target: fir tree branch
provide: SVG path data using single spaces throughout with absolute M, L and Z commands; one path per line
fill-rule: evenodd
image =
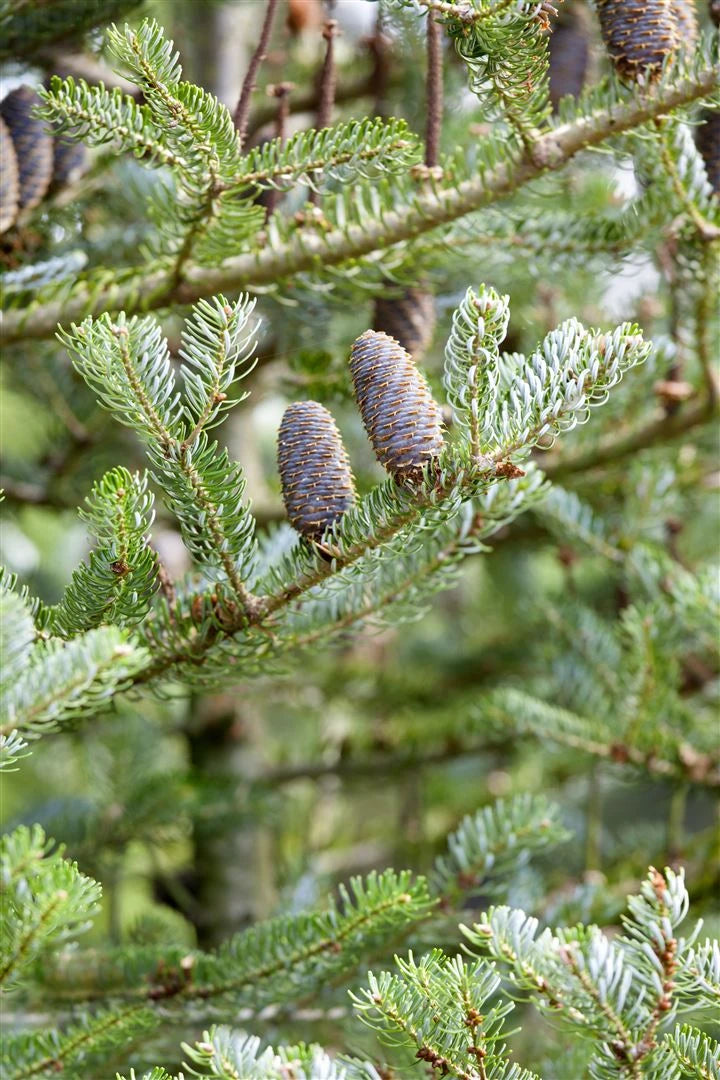
M 135 961 L 120 951 L 114 964 L 109 957 L 106 971 L 85 971 L 91 979 L 82 978 L 83 962 L 81 953 L 59 957 L 57 969 L 38 972 L 41 984 L 51 986 L 51 993 L 59 1000 L 89 1003 L 106 999 L 142 1001 L 162 1011 L 171 1003 L 202 1002 L 233 994 L 237 1003 L 259 1007 L 276 1002 L 280 993 L 285 1002 L 306 997 L 310 991 L 325 986 L 329 978 L 352 969 L 367 950 L 385 945 L 405 926 L 425 920 L 433 907 L 424 879 L 413 880 L 408 872 L 386 871 L 352 879 L 349 890 L 340 886 L 340 905 L 333 902 L 327 910 L 267 920 L 235 936 L 211 954 L 164 949 L 139 952 Z
M 65 1033 L 49 1032 L 44 1034 L 41 1045 L 46 1045 L 52 1038 L 52 1045 L 47 1055 L 25 1063 L 16 1070 L 7 1073 L 7 1080 L 28 1080 L 43 1073 L 61 1073 L 86 1051 L 95 1052 L 105 1044 L 114 1042 L 119 1036 L 127 1041 L 140 1030 L 155 1026 L 156 1019 L 144 1003 L 130 1006 L 120 1010 L 112 1010 L 90 1019 L 88 1023 L 75 1026 Z M 12 1053 L 12 1042 L 8 1048 Z
M 720 79 L 720 64 L 713 64 L 693 74 L 686 74 L 673 83 L 667 82 L 623 102 L 560 125 L 536 139 L 533 158 L 514 163 L 503 162 L 453 186 L 422 191 L 410 205 L 387 211 L 380 218 L 319 234 L 304 231 L 286 243 L 226 260 L 218 267 L 185 266 L 184 281 L 175 287 L 169 269 L 124 271 L 110 282 L 101 282 L 93 289 L 81 281 L 70 297 L 6 313 L 0 333 L 0 340 L 8 341 L 50 336 L 60 320 L 66 323 L 93 312 L 123 308 L 128 312 L 166 304 L 173 300 L 187 303 L 216 292 L 268 284 L 312 268 L 319 259 L 326 266 L 337 265 L 420 235 L 510 195 L 549 169 L 558 169 L 584 149 L 597 146 L 614 135 L 627 131 L 714 92 Z
M 445 15 L 469 25 L 489 20 L 506 11 L 515 0 L 498 0 L 495 4 L 479 9 L 474 7 L 471 2 L 466 3 L 449 0 L 417 0 L 421 5 L 429 11 Z
M 616 434 L 583 451 L 569 455 L 540 455 L 543 471 L 551 478 L 556 479 L 579 473 L 619 461 L 660 443 L 665 444 L 712 420 L 717 413 L 719 407 L 708 398 L 691 404 L 671 416 L 662 415 L 657 418 L 624 434 Z

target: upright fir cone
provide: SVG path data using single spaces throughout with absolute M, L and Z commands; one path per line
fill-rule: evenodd
M 676 0 L 597 0 L 597 8 L 602 35 L 609 55 L 618 74 L 625 79 L 636 82 L 641 75 L 652 80 L 658 77 L 663 63 L 667 57 L 683 46 L 679 25 Z
M 432 340 L 435 326 L 435 307 L 433 294 L 420 287 L 411 287 L 404 290 L 399 296 L 393 297 L 378 296 L 374 303 L 373 326 L 374 330 L 384 333 L 396 339 L 414 359 L 419 360 L 423 357 Z
M 347 453 L 332 415 L 325 407 L 315 401 L 293 402 L 285 411 L 278 434 L 278 464 L 284 502 L 290 522 L 300 534 L 313 541 L 319 541 L 326 529 L 335 524 L 355 501 L 355 486 Z
M 19 204 L 21 209 L 30 209 L 39 204 L 49 188 L 53 170 L 53 139 L 46 129 L 45 121 L 34 118 L 32 111 L 40 102 L 38 95 L 30 86 L 23 85 L 8 94 L 0 105 L 0 114 L 10 132 L 18 164 Z
M 551 23 L 551 32 L 548 40 L 549 50 L 549 90 L 552 107 L 555 112 L 562 97 L 569 96 L 578 97 L 584 86 L 587 73 L 589 52 L 587 38 L 575 9 L 563 9 L 558 18 Z
M 703 123 L 696 129 L 696 142 L 705 165 L 709 181 L 715 195 L 720 196 L 720 112 L 708 110 L 702 113 Z
M 11 136 L 6 124 L 0 115 L 0 234 L 5 232 L 12 225 L 16 218 L 19 210 L 19 192 L 18 169 L 17 161 Z
M 410 356 L 395 339 L 382 332 L 368 330 L 354 342 L 351 353 L 350 366 L 355 395 L 365 427 L 379 462 L 401 483 L 419 481 L 427 464 L 438 457 L 444 445 L 441 410 L 432 397 L 427 383 Z

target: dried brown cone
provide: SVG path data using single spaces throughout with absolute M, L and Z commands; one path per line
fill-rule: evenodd
M 422 359 L 432 340 L 436 322 L 434 296 L 423 288 L 412 287 L 404 290 L 400 295 L 393 297 L 380 296 L 375 300 L 373 319 L 373 328 L 377 331 L 383 332 L 396 339 L 413 358 Z
M 31 115 L 35 107 L 40 104 L 40 98 L 30 86 L 21 86 L 7 95 L 0 105 L 0 114 L 10 132 L 18 164 L 19 204 L 21 209 L 30 209 L 38 205 L 47 192 L 52 178 L 54 150 L 52 135 L 46 130 L 45 122 Z
M 53 188 L 59 188 L 71 183 L 78 179 L 87 168 L 87 152 L 84 145 L 60 136 L 54 139 L 54 150 L 52 184 Z
M 378 460 L 400 483 L 420 481 L 425 467 L 438 457 L 444 446 L 441 409 L 432 396 L 427 383 L 410 356 L 395 339 L 382 332 L 368 330 L 354 342 L 351 353 L 350 366 L 356 400 L 367 432 Z
M 661 67 L 668 56 L 683 46 L 677 17 L 675 0 L 597 0 L 597 8 L 602 35 L 608 53 L 619 76 L 630 81 L 636 81 L 641 77 L 652 79 L 659 77 Z
M 10 133 L 4 121 L 0 118 L 0 233 L 7 231 L 15 221 L 19 210 L 19 186 L 17 161 Z
M 564 9 L 559 16 L 551 25 L 552 31 L 548 40 L 549 50 L 549 90 L 552 107 L 555 112 L 562 97 L 569 96 L 578 97 L 583 89 L 587 74 L 589 53 L 587 37 L 574 9 Z
M 319 541 L 327 529 L 336 524 L 345 512 L 354 504 L 355 488 L 349 459 L 333 417 L 325 407 L 314 401 L 294 402 L 285 410 L 278 435 L 278 462 L 283 498 L 290 522 L 300 534 L 313 541 Z
M 720 196 L 720 112 L 707 110 L 703 112 L 702 117 L 704 121 L 697 129 L 696 134 L 697 145 L 705 165 L 709 181 L 715 195 Z

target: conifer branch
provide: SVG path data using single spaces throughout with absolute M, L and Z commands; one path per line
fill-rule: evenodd
M 333 902 L 327 910 L 269 919 L 233 937 L 212 954 L 174 950 L 139 951 L 137 956 L 121 954 L 103 972 L 85 971 L 81 953 L 58 957 L 58 967 L 38 974 L 41 983 L 51 987 L 58 1000 L 88 1003 L 108 999 L 145 1002 L 149 1008 L 163 1010 L 169 1003 L 202 1002 L 230 996 L 236 1005 L 246 1003 L 257 1008 L 276 1003 L 279 993 L 287 1003 L 325 986 L 330 977 L 352 970 L 365 949 L 386 946 L 404 927 L 425 920 L 434 906 L 423 878 L 413 880 L 409 873 L 388 871 L 351 879 L 350 888 L 340 887 L 340 905 Z
M 87 1051 L 94 1053 L 105 1046 L 122 1040 L 126 1042 L 144 1031 L 157 1025 L 153 1013 L 142 1003 L 117 1010 L 107 1010 L 61 1033 L 56 1031 L 45 1032 L 39 1042 L 40 1048 L 48 1048 L 44 1056 L 24 1062 L 16 1069 L 7 1072 L 7 1080 L 25 1080 L 43 1074 L 62 1073 Z M 12 1060 L 14 1048 L 12 1036 L 9 1036 L 6 1050 L 7 1056 Z
M 607 437 L 583 451 L 565 455 L 542 455 L 543 471 L 553 479 L 558 479 L 620 461 L 644 449 L 674 440 L 690 431 L 711 421 L 718 411 L 718 406 L 707 398 L 692 403 L 670 416 L 663 415 L 624 434 L 617 434 L 613 437 Z
M 445 188 L 438 186 L 420 192 L 405 207 L 389 210 L 376 220 L 318 234 L 305 230 L 281 245 L 227 259 L 218 267 L 186 266 L 183 282 L 175 287 L 166 267 L 153 271 L 126 270 L 116 276 L 109 285 L 106 280 L 94 286 L 80 281 L 69 298 L 30 305 L 26 311 L 8 310 L 0 330 L 0 340 L 8 341 L 50 336 L 60 320 L 66 323 L 92 312 L 123 309 L 129 312 L 166 304 L 172 300 L 188 303 L 219 291 L 267 285 L 313 268 L 319 258 L 325 266 L 336 265 L 417 237 L 511 194 L 549 169 L 559 169 L 581 151 L 715 92 L 720 81 L 720 66 L 716 63 L 666 82 L 608 108 L 560 124 L 535 140 L 533 159 L 499 163 L 474 177 Z

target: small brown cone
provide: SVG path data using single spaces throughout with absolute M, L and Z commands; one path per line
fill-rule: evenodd
M 16 219 L 19 209 L 19 186 L 17 161 L 10 133 L 1 116 L 0 119 L 0 234 L 8 230 Z
M 438 457 L 444 446 L 441 409 L 432 396 L 427 383 L 410 356 L 397 341 L 385 333 L 369 330 L 353 342 L 350 365 L 356 400 L 367 432 L 378 460 L 400 483 L 420 481 L 427 464 Z
M 641 77 L 656 79 L 666 58 L 683 47 L 674 0 L 597 0 L 597 9 L 602 35 L 608 53 L 619 76 L 630 81 L 636 81 Z
M 396 339 L 414 359 L 419 360 L 423 357 L 432 340 L 436 320 L 433 294 L 419 287 L 409 287 L 396 297 L 379 296 L 375 301 L 373 319 L 373 328 Z
M 0 105 L 0 114 L 10 132 L 18 164 L 19 202 L 21 209 L 30 209 L 38 205 L 47 192 L 52 178 L 54 149 L 52 136 L 46 129 L 45 121 L 34 118 L 31 111 L 41 102 L 34 89 L 28 86 L 21 86 L 9 93 Z
M 572 8 L 566 12 L 563 8 L 559 17 L 551 22 L 551 33 L 548 40 L 549 50 L 549 78 L 550 98 L 553 110 L 556 111 L 560 100 L 566 96 L 578 97 L 583 89 L 587 75 L 589 52 L 587 38 L 580 20 Z
M 278 462 L 283 498 L 290 522 L 300 534 L 313 541 L 319 541 L 326 530 L 335 524 L 355 502 L 355 487 L 348 456 L 333 417 L 325 407 L 314 401 L 294 402 L 285 410 L 278 435 Z
M 87 165 L 87 152 L 84 145 L 58 135 L 54 140 L 54 152 L 52 182 L 53 188 L 60 188 L 75 181 L 85 172 Z
M 696 139 L 698 148 L 705 164 L 709 182 L 716 196 L 720 196 L 720 112 L 707 110 L 701 114 L 704 121 L 696 130 Z

